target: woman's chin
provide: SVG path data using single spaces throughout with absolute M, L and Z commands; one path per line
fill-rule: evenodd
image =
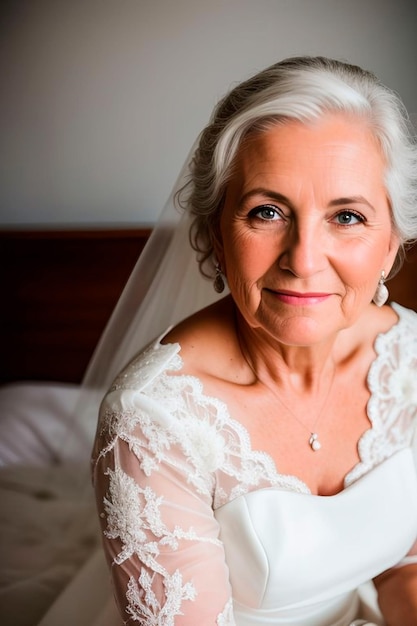
M 335 335 L 343 326 L 337 324 L 335 316 L 323 315 L 322 313 L 314 314 L 310 311 L 302 310 L 299 308 L 294 312 L 287 312 L 284 314 L 275 312 L 259 311 L 257 317 L 259 324 L 269 335 L 282 344 L 304 347 L 312 346 L 332 339 Z

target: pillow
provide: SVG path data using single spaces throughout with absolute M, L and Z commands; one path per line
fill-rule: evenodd
M 48 465 L 58 462 L 64 457 L 77 456 L 77 449 L 72 432 L 72 418 L 79 393 L 79 386 L 65 383 L 35 383 L 18 382 L 5 385 L 0 387 L 0 466 L 15 464 Z M 89 435 L 89 441 L 87 445 L 91 445 L 92 440 Z

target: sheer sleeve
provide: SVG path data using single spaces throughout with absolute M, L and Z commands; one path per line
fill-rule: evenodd
M 186 432 L 180 427 L 169 404 L 176 403 L 175 398 L 163 399 L 163 391 L 159 390 L 157 399 L 133 389 L 116 389 L 109 393 L 102 405 L 94 458 L 94 483 L 102 526 L 105 553 L 110 566 L 116 600 L 121 614 L 126 623 L 138 622 L 144 625 L 169 626 L 173 625 L 192 626 L 199 624 L 224 626 L 233 624 L 229 578 L 222 544 L 218 538 L 219 529 L 213 514 L 212 497 L 215 479 L 211 474 L 197 476 Z

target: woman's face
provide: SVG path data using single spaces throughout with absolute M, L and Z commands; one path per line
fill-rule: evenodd
M 388 275 L 398 248 L 397 239 L 392 230 L 390 209 L 384 184 L 385 162 L 376 141 L 364 121 L 337 114 L 330 114 L 311 124 L 290 121 L 253 136 L 241 147 L 232 178 L 226 189 L 225 203 L 220 222 L 220 237 L 216 250 L 235 302 L 248 323 L 253 327 L 261 327 L 270 335 L 289 345 L 312 345 L 353 324 L 372 300 L 382 269 Z

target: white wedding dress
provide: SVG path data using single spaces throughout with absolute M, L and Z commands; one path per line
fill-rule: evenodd
M 417 479 L 412 451 L 417 409 L 417 314 L 393 304 L 400 320 L 387 333 L 379 335 L 375 343 L 376 357 L 367 376 L 371 395 L 368 405 L 370 426 L 358 443 L 360 461 L 345 478 L 344 488 L 337 496 L 313 496 L 306 485 L 294 476 L 282 475 L 266 453 L 252 449 L 247 430 L 229 414 L 228 407 L 218 399 L 206 396 L 198 378 L 181 375 L 180 345 L 155 342 L 132 361 L 116 379 L 102 405 L 93 471 L 106 553 L 111 569 L 115 595 L 126 623 L 141 623 L 147 626 L 195 625 L 240 626 L 282 625 L 311 626 L 347 626 L 358 616 L 383 624 L 368 581 L 416 550 L 417 526 Z M 99 626 L 121 624 L 103 586 L 97 605 L 101 610 L 87 624 Z M 98 555 L 88 565 L 77 591 L 103 571 L 103 561 Z M 54 623 L 48 615 L 42 626 Z

